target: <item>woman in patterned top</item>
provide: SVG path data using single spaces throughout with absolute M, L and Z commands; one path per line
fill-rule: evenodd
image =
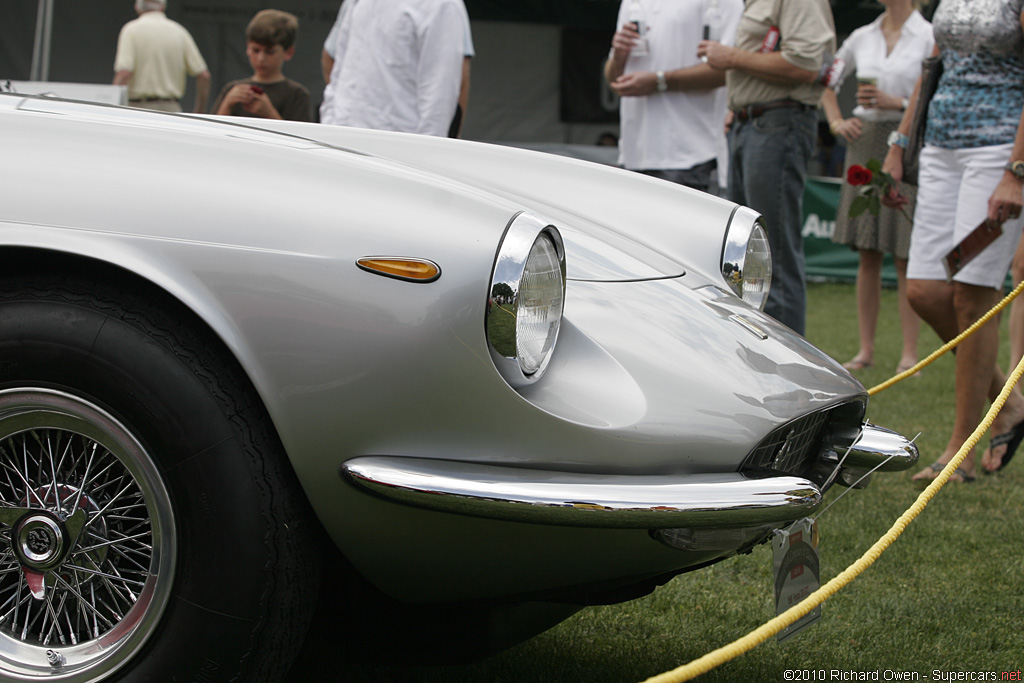
M 925 145 L 920 158 L 919 188 L 908 264 L 908 293 L 914 309 L 947 341 L 978 319 L 998 301 L 1024 222 L 1020 217 L 1024 194 L 1024 0 L 943 0 L 933 18 L 937 54 L 941 54 L 944 71 L 929 108 Z M 980 420 L 986 397 L 993 398 L 1005 380 L 995 361 L 999 342 L 997 326 L 989 324 L 960 344 L 956 360 L 956 415 L 952 435 L 939 460 L 915 475 L 914 480 L 933 480 L 958 451 Z M 981 462 L 985 471 L 994 471 L 1006 465 L 1024 436 L 1024 397 L 1014 392 L 994 423 L 992 446 Z M 947 281 L 944 256 L 977 228 L 981 235 L 995 236 L 992 226 L 1001 226 L 1003 233 Z M 884 167 L 898 180 L 903 175 L 900 143 L 904 138 L 889 148 Z M 972 482 L 975 473 L 974 452 L 969 453 L 950 481 Z M 911 115 L 908 110 L 898 131 L 905 135 L 909 130 Z M 886 200 L 892 206 L 904 201 L 892 192 Z

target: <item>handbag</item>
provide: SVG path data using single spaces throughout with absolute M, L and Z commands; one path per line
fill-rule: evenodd
M 937 88 L 943 70 L 943 66 L 940 55 L 923 59 L 922 66 L 921 85 L 912 119 L 908 143 L 903 152 L 903 181 L 914 185 L 918 185 L 919 159 L 920 153 L 924 144 L 924 140 L 929 104 Z

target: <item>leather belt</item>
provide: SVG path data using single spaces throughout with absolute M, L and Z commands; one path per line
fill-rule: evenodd
M 159 97 L 134 97 L 129 99 L 129 102 L 177 102 L 179 98 Z
M 734 110 L 735 120 L 742 122 L 757 118 L 769 111 L 777 109 L 796 109 L 802 111 L 808 111 L 815 107 L 790 99 L 780 99 L 766 102 L 753 104 Z

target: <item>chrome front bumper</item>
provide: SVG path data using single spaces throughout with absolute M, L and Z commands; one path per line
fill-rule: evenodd
M 342 476 L 356 487 L 393 502 L 448 513 L 504 520 L 566 526 L 632 529 L 653 529 L 748 526 L 787 523 L 809 515 L 822 503 L 821 488 L 805 478 L 787 475 L 751 478 L 738 473 L 640 476 L 582 474 L 407 457 L 369 456 L 352 459 L 342 466 Z M 867 424 L 841 465 L 858 472 L 877 468 L 888 471 L 910 468 L 917 460 L 917 448 L 899 434 Z
M 814 484 L 802 478 L 787 476 L 753 480 L 738 474 L 655 476 L 608 476 L 534 470 L 459 462 L 389 457 L 360 457 L 344 463 L 343 474 L 355 485 L 391 501 L 444 512 L 513 521 L 570 526 L 648 529 L 790 521 L 804 516 L 820 504 L 821 493 Z
M 888 472 L 901 471 L 911 468 L 917 462 L 919 454 L 916 445 L 897 432 L 865 422 L 858 438 L 850 449 L 848 454 L 839 453 L 843 466 L 856 470 Z

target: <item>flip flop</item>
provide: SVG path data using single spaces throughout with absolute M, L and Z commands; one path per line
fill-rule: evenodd
M 849 371 L 858 371 L 872 367 L 873 363 L 866 361 L 855 359 L 853 359 L 843 364 L 843 367 Z
M 1024 438 L 1024 420 L 1020 421 L 1009 431 L 995 436 L 990 440 L 989 449 L 1006 444 L 1007 448 L 1002 457 L 1000 465 L 992 472 L 999 471 L 1005 468 L 1015 454 L 1017 449 Z
M 945 465 L 937 461 L 916 473 L 911 479 L 914 483 L 921 482 L 927 484 L 934 480 L 938 474 L 944 469 Z M 933 475 L 930 477 L 921 477 L 917 476 L 929 470 Z
M 961 477 L 963 483 L 971 483 L 975 481 L 975 477 L 967 475 L 963 469 L 958 467 L 953 472 L 949 481 L 954 481 L 951 477 L 957 475 Z
M 935 475 L 929 479 L 922 478 L 912 479 L 912 481 L 919 482 L 929 483 L 935 479 L 945 468 L 946 464 L 937 461 L 925 468 L 932 471 Z M 961 477 L 962 483 L 971 483 L 975 481 L 975 477 L 968 475 L 962 468 L 958 467 L 951 473 L 949 481 L 953 481 L 951 476 L 957 476 Z

